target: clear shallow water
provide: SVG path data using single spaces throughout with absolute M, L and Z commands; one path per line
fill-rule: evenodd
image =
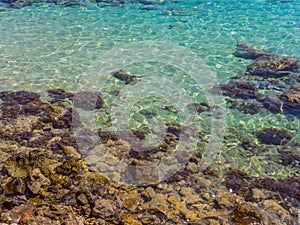
M 121 6 L 109 7 L 100 7 L 95 4 L 87 4 L 87 6 L 67 7 L 51 4 L 37 4 L 19 9 L 9 9 L 2 7 L 0 12 L 1 30 L 0 51 L 1 89 L 24 89 L 43 90 L 59 86 L 69 89 L 73 88 L 77 80 L 97 58 L 98 53 L 126 43 L 144 40 L 159 40 L 168 41 L 189 47 L 203 59 L 210 67 L 216 71 L 220 80 L 245 72 L 245 67 L 249 62 L 235 58 L 232 54 L 235 49 L 236 41 L 244 41 L 262 49 L 264 48 L 278 54 L 300 58 L 300 14 L 300 2 L 296 1 L 289 3 L 271 3 L 267 1 L 191 1 L 167 2 L 161 5 L 154 5 L 154 10 L 144 10 L 145 5 L 139 4 L 125 4 Z
M 284 3 L 260 0 L 256 1 L 232 1 L 167 1 L 163 4 L 154 4 L 152 10 L 148 10 L 145 5 L 136 3 L 103 7 L 90 3 L 83 6 L 68 7 L 51 4 L 35 4 L 31 6 L 18 9 L 7 8 L 7 6 L 0 6 L 0 90 L 29 90 L 43 93 L 47 90 L 53 88 L 63 88 L 69 91 L 76 90 L 78 82 L 84 76 L 88 76 L 89 67 L 95 67 L 99 60 L 99 55 L 110 49 L 130 43 L 147 40 L 158 41 L 165 41 L 189 48 L 200 57 L 216 74 L 218 81 L 237 75 L 242 75 L 251 61 L 241 59 L 233 56 L 237 40 L 254 45 L 257 49 L 265 49 L 277 54 L 300 58 L 300 1 Z M 245 134 L 255 138 L 255 131 L 272 126 L 286 129 L 292 134 L 294 143 L 299 142 L 299 120 L 279 115 L 275 115 L 263 110 L 259 115 L 247 116 L 236 110 L 228 110 L 227 119 L 228 132 L 232 132 L 232 136 L 225 144 L 216 162 L 225 167 L 243 168 L 257 176 L 267 176 L 284 177 L 290 174 L 299 174 L 298 170 L 281 166 L 270 162 L 270 155 L 276 155 L 277 151 L 274 147 L 268 148 L 258 156 L 250 156 L 240 150 L 239 143 L 239 137 L 233 134 Z M 144 67 L 130 67 L 133 73 L 143 76 L 148 65 Z M 166 74 L 177 74 L 177 79 L 180 73 L 172 68 Z M 181 79 L 182 83 L 188 84 L 187 79 Z M 195 100 L 199 100 L 202 96 L 193 96 Z M 173 116 L 168 111 L 164 117 Z M 156 73 L 148 70 L 149 74 Z

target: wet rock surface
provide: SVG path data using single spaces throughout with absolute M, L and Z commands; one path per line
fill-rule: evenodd
M 270 128 L 259 131 L 257 134 L 257 138 L 262 142 L 260 143 L 268 144 L 281 145 L 285 144 L 291 140 L 292 136 L 285 131 L 286 130 L 281 130 L 273 128 Z
M 247 67 L 247 72 L 252 75 L 254 75 L 266 77 L 280 77 L 288 75 L 292 73 L 300 72 L 299 71 L 299 67 L 298 63 L 299 61 L 298 59 L 282 57 L 280 56 L 262 56 L 258 58 L 252 63 L 252 64 Z
M 100 171 L 110 171 L 114 178 L 121 176 L 116 169 L 122 159 L 129 165 L 143 165 L 161 158 L 162 154 L 172 151 L 170 147 L 178 143 L 178 137 L 189 137 L 190 129 L 175 123 L 166 125 L 167 134 L 164 140 L 164 144 L 150 151 L 136 152 L 133 147 L 130 134 L 119 132 L 115 133 L 103 130 L 98 132 L 101 143 L 96 144 L 86 151 L 91 151 L 90 157 L 86 156 L 84 151 L 79 150 L 72 132 L 71 109 L 61 104 L 43 103 L 36 94 L 28 92 L 1 92 L 0 96 L 3 102 L 2 107 L 2 115 L 0 119 L 0 154 L 1 158 L 0 179 L 0 220 L 1 224 L 94 224 L 134 224 L 138 225 L 183 224 L 245 224 L 249 221 L 253 224 L 296 224 L 296 216 L 291 214 L 289 210 L 299 199 L 299 178 L 280 180 L 253 177 L 240 171 L 233 170 L 227 173 L 224 182 L 220 184 L 221 178 L 214 169 L 208 168 L 204 171 L 200 169 L 201 154 L 195 154 L 190 159 L 175 175 L 160 183 L 144 186 L 127 185 L 115 182 Z M 60 90 L 50 92 L 53 98 L 61 100 L 73 98 L 73 94 Z M 133 131 L 135 138 L 143 141 L 147 135 L 141 131 Z M 250 85 L 249 89 L 253 95 L 256 89 Z M 240 84 L 239 87 L 248 87 L 248 84 Z M 111 154 L 103 154 L 102 149 Z M 208 109 L 207 105 L 200 105 Z M 244 145 L 251 146 L 244 141 Z M 99 166 L 99 161 L 104 163 Z
M 255 59 L 264 56 L 268 56 L 272 55 L 272 53 L 262 50 L 260 50 L 256 49 L 251 46 L 244 43 L 237 43 L 236 47 L 236 51 L 234 52 L 234 56 L 246 59 Z
M 125 81 L 126 86 L 128 84 L 135 84 L 137 82 L 138 78 L 138 77 L 125 72 L 126 71 L 120 70 L 118 71 L 116 71 L 112 72 L 112 76 L 122 81 Z

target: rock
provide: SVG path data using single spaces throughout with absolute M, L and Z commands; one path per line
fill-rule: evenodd
M 245 200 L 241 197 L 230 192 L 222 190 L 218 190 L 217 192 L 216 201 L 220 207 L 225 208 L 231 208 L 235 206 L 244 201 Z
M 258 93 L 258 90 L 255 84 L 247 82 L 241 81 L 233 81 L 233 80 L 225 84 L 220 86 L 222 91 L 224 95 L 234 98 L 249 99 L 255 99 L 261 96 L 262 95 Z
M 263 218 L 262 211 L 258 208 L 250 204 L 242 204 L 238 206 L 237 206 L 235 211 L 234 212 L 233 217 L 233 221 L 234 225 L 253 224 L 271 224 L 269 223 L 263 223 Z
M 203 103 L 192 103 L 187 106 L 188 109 L 193 110 L 199 113 L 201 113 L 205 111 L 210 111 L 210 107 L 207 103 L 201 102 Z
M 262 56 L 256 59 L 251 65 L 247 66 L 247 72 L 251 75 L 261 76 L 267 78 L 271 77 L 276 78 L 288 75 L 294 73 L 298 72 L 299 67 L 298 63 L 299 61 L 298 59 L 282 57 L 273 55 L 268 55 L 270 56 Z
M 27 222 L 36 208 L 35 204 L 28 202 L 29 203 L 19 205 L 14 207 L 13 209 L 5 213 L 0 218 L 0 222 L 6 223 L 10 224 L 15 223 L 17 224 L 20 220 Z M 28 223 L 27 224 L 31 224 L 29 223 Z M 25 224 L 27 223 L 23 223 Z
M 101 217 L 99 218 L 107 219 L 111 218 L 111 219 L 117 216 L 116 206 L 114 201 L 107 199 L 99 199 L 94 202 L 94 206 L 92 210 L 92 215 L 96 217 Z
M 252 140 L 250 139 L 252 138 L 245 136 L 247 137 L 242 137 L 241 144 L 242 145 L 244 149 L 249 150 L 251 150 L 253 152 L 258 148 L 260 147 Z
M 38 194 L 43 191 L 47 190 L 47 189 L 51 183 L 51 181 L 46 177 L 42 174 L 39 168 L 35 168 L 30 174 L 29 177 L 30 177 L 30 181 L 27 182 L 27 186 L 32 193 L 34 194 Z
M 296 179 L 292 179 L 292 178 L 281 180 L 277 180 L 269 178 L 265 178 L 263 179 L 259 179 L 255 180 L 255 184 L 254 184 L 256 188 L 262 188 L 278 193 L 284 198 L 288 197 L 300 200 L 300 188 L 299 190 L 300 185 L 300 181 Z
M 131 214 L 127 214 L 123 216 L 122 217 L 122 224 L 127 225 L 143 225 L 143 223 L 138 220 L 137 220 L 135 216 Z
M 300 90 L 296 88 L 289 90 L 285 92 L 279 97 L 274 96 L 270 96 L 262 97 L 258 99 L 262 103 L 264 107 L 274 113 L 280 113 L 293 115 L 300 118 Z
M 81 193 L 81 194 L 77 196 L 77 199 L 79 203 L 83 205 L 87 205 L 89 203 L 87 198 L 85 194 L 83 193 Z
M 257 188 L 253 188 L 252 191 L 253 195 L 253 199 L 257 201 L 262 200 L 260 199 L 265 199 L 267 197 L 262 190 L 261 190 Z
M 49 96 L 49 97 L 53 98 L 54 102 L 55 102 L 67 99 L 71 99 L 75 96 L 74 95 L 73 93 L 66 92 L 65 90 L 61 89 L 52 89 L 47 91 Z
M 136 210 L 139 205 L 139 197 L 136 192 L 135 194 L 129 194 L 124 197 L 123 197 L 122 201 L 123 199 L 123 207 L 130 211 L 136 211 Z
M 192 173 L 197 173 L 199 170 L 199 168 L 196 163 L 192 162 L 188 162 L 186 166 L 186 169 Z
M 246 200 L 251 198 L 252 196 L 251 180 L 249 175 L 243 172 L 234 170 L 230 170 L 226 175 L 226 178 L 224 184 L 229 190 L 236 194 L 245 198 Z
M 246 59 L 254 59 L 258 58 L 262 56 L 266 56 L 273 55 L 272 53 L 262 50 L 258 50 L 249 45 L 247 45 L 243 43 L 239 43 L 237 44 L 236 53 L 235 51 L 234 56 L 239 57 Z
M 142 194 L 142 197 L 146 200 L 144 201 L 149 201 L 154 198 L 156 194 L 153 188 L 151 187 L 147 187 Z
M 278 97 L 274 96 L 267 96 L 257 99 L 263 104 L 264 108 L 265 108 L 274 113 L 284 113 L 283 104 L 285 103 L 281 101 Z
M 20 177 L 15 177 L 17 178 L 12 178 L 8 179 L 8 181 L 5 185 L 4 193 L 7 195 L 14 194 L 24 194 L 25 192 L 26 186 L 24 180 Z
M 299 165 L 300 161 L 300 151 L 299 147 L 295 147 L 293 148 L 287 148 L 281 149 L 279 153 L 281 154 L 281 163 L 285 166 L 289 166 L 289 165 L 293 167 L 297 167 Z
M 90 111 L 93 110 L 102 108 L 104 104 L 104 102 L 100 96 L 100 94 L 95 92 L 83 91 L 75 94 L 73 98 L 74 104 L 75 107 Z
M 241 101 L 236 101 L 231 104 L 230 108 L 238 109 L 240 111 L 245 114 L 252 114 L 250 115 L 257 114 L 260 110 L 260 104 L 256 103 L 250 103 L 246 102 L 248 103 Z
M 260 141 L 262 143 L 266 144 L 281 145 L 285 144 L 291 140 L 292 138 L 293 137 L 284 130 L 281 130 L 273 128 L 268 128 L 263 130 L 262 130 L 257 133 L 257 137 Z
M 128 84 L 135 84 L 137 81 L 137 76 L 135 76 L 125 72 L 126 71 L 120 70 L 118 71 L 112 72 L 112 76 L 113 76 L 118 79 L 124 81 L 125 81 L 126 86 Z
M 279 204 L 278 203 L 277 201 L 273 200 L 264 200 L 262 203 L 262 204 L 266 210 L 272 213 L 275 213 L 278 219 L 279 221 L 280 219 L 280 223 L 285 224 L 296 224 L 296 223 L 295 219 L 291 217 L 290 213 Z

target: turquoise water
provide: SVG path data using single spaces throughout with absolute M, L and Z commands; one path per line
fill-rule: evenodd
M 272 3 L 262 0 L 256 1 L 165 1 L 165 4 L 155 4 L 152 10 L 145 10 L 145 5 L 134 3 L 115 6 L 101 7 L 91 3 L 85 6 L 69 7 L 51 4 L 37 4 L 19 9 L 12 9 L 5 6 L 0 6 L 1 35 L 0 46 L 1 89 L 18 89 L 43 90 L 56 87 L 73 89 L 78 78 L 87 71 L 88 67 L 93 64 L 100 52 L 125 43 L 146 40 L 160 40 L 167 41 L 188 47 L 196 53 L 216 72 L 219 79 L 224 79 L 244 72 L 246 66 L 249 62 L 236 58 L 232 55 L 237 41 L 244 41 L 251 44 L 260 49 L 266 49 L 279 54 L 300 58 L 300 0 L 288 3 Z
M 138 3 L 127 3 L 115 6 L 105 6 L 92 3 L 85 3 L 81 6 L 67 7 L 60 5 L 41 3 L 17 9 L 0 4 L 0 90 L 29 90 L 39 92 L 44 95 L 46 90 L 54 88 L 63 88 L 69 91 L 76 91 L 79 82 L 93 68 L 97 67 L 100 55 L 114 47 L 119 47 L 140 41 L 165 41 L 177 45 L 186 47 L 202 59 L 216 75 L 217 81 L 221 82 L 233 76 L 244 74 L 246 67 L 251 61 L 234 57 L 235 46 L 238 41 L 248 43 L 259 49 L 265 49 L 277 54 L 300 59 L 300 0 L 288 2 L 258 0 L 254 1 L 219 1 L 165 1 L 161 4 L 155 4 L 148 6 Z M 298 170 L 282 166 L 269 160 L 271 155 L 277 155 L 276 147 L 271 147 L 259 155 L 250 156 L 245 152 L 241 152 L 239 145 L 240 136 L 247 135 L 255 138 L 254 132 L 271 126 L 288 129 L 293 136 L 294 143 L 299 143 L 299 119 L 286 117 L 282 115 L 274 115 L 265 110 L 256 115 L 245 115 L 238 111 L 228 109 L 227 119 L 228 137 L 215 163 L 227 168 L 231 167 L 240 168 L 250 172 L 256 176 L 267 176 L 284 177 L 290 174 L 299 175 Z M 158 74 L 150 69 L 149 64 L 140 66 L 133 65 L 128 67 L 134 75 L 145 76 L 145 72 Z M 180 70 L 162 68 L 179 80 Z M 189 79 L 183 79 L 179 82 L 184 83 L 189 90 Z M 99 118 L 104 125 L 109 118 L 103 119 L 101 112 Z M 171 117 L 172 113 L 164 111 L 163 117 Z M 193 100 L 200 100 L 202 96 L 193 96 Z M 144 126 L 139 122 L 137 126 Z

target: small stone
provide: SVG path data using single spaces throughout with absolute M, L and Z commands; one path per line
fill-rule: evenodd
M 51 183 L 51 181 L 46 177 L 42 174 L 39 168 L 35 168 L 30 174 L 30 178 L 31 180 L 27 182 L 27 186 L 29 189 L 33 194 L 37 194 L 44 190 L 46 190 Z
M 190 196 L 193 195 L 193 189 L 191 188 L 181 188 L 179 192 L 180 194 L 186 197 L 186 196 Z
M 253 200 L 254 198 L 257 202 L 258 201 L 262 199 L 266 198 L 266 196 L 263 192 L 262 190 L 255 188 L 251 190 L 253 191 L 252 192 L 253 196 L 252 194 Z
M 81 193 L 78 197 L 77 195 L 77 199 L 81 204 L 86 205 L 88 204 L 88 200 L 85 194 Z
M 122 224 L 127 225 L 143 225 L 143 223 L 138 220 L 137 220 L 135 216 L 131 214 L 127 214 L 123 216 L 122 219 Z
M 110 218 L 116 215 L 116 209 L 115 202 L 111 200 L 105 199 L 95 200 L 94 206 L 92 210 L 92 215 L 97 217 L 106 218 L 104 219 Z
M 186 167 L 188 171 L 192 172 L 193 173 L 197 173 L 199 169 L 197 165 L 193 162 L 188 162 Z
M 130 195 L 126 197 L 123 201 L 123 206 L 127 209 L 131 211 L 135 211 L 137 208 L 139 204 L 139 201 L 137 197 L 133 195 Z
M 232 194 L 234 193 L 223 191 L 225 190 L 218 190 L 216 200 L 219 206 L 224 207 L 226 208 L 235 206 L 238 203 L 236 202 L 241 202 L 243 200 L 242 197 Z
M 142 192 L 142 197 L 147 201 L 149 201 L 154 198 L 156 194 L 153 188 L 151 187 L 147 187 L 143 193 Z
M 201 187 L 203 188 L 208 187 L 211 185 L 211 181 L 202 177 L 198 177 L 197 180 L 197 184 Z

